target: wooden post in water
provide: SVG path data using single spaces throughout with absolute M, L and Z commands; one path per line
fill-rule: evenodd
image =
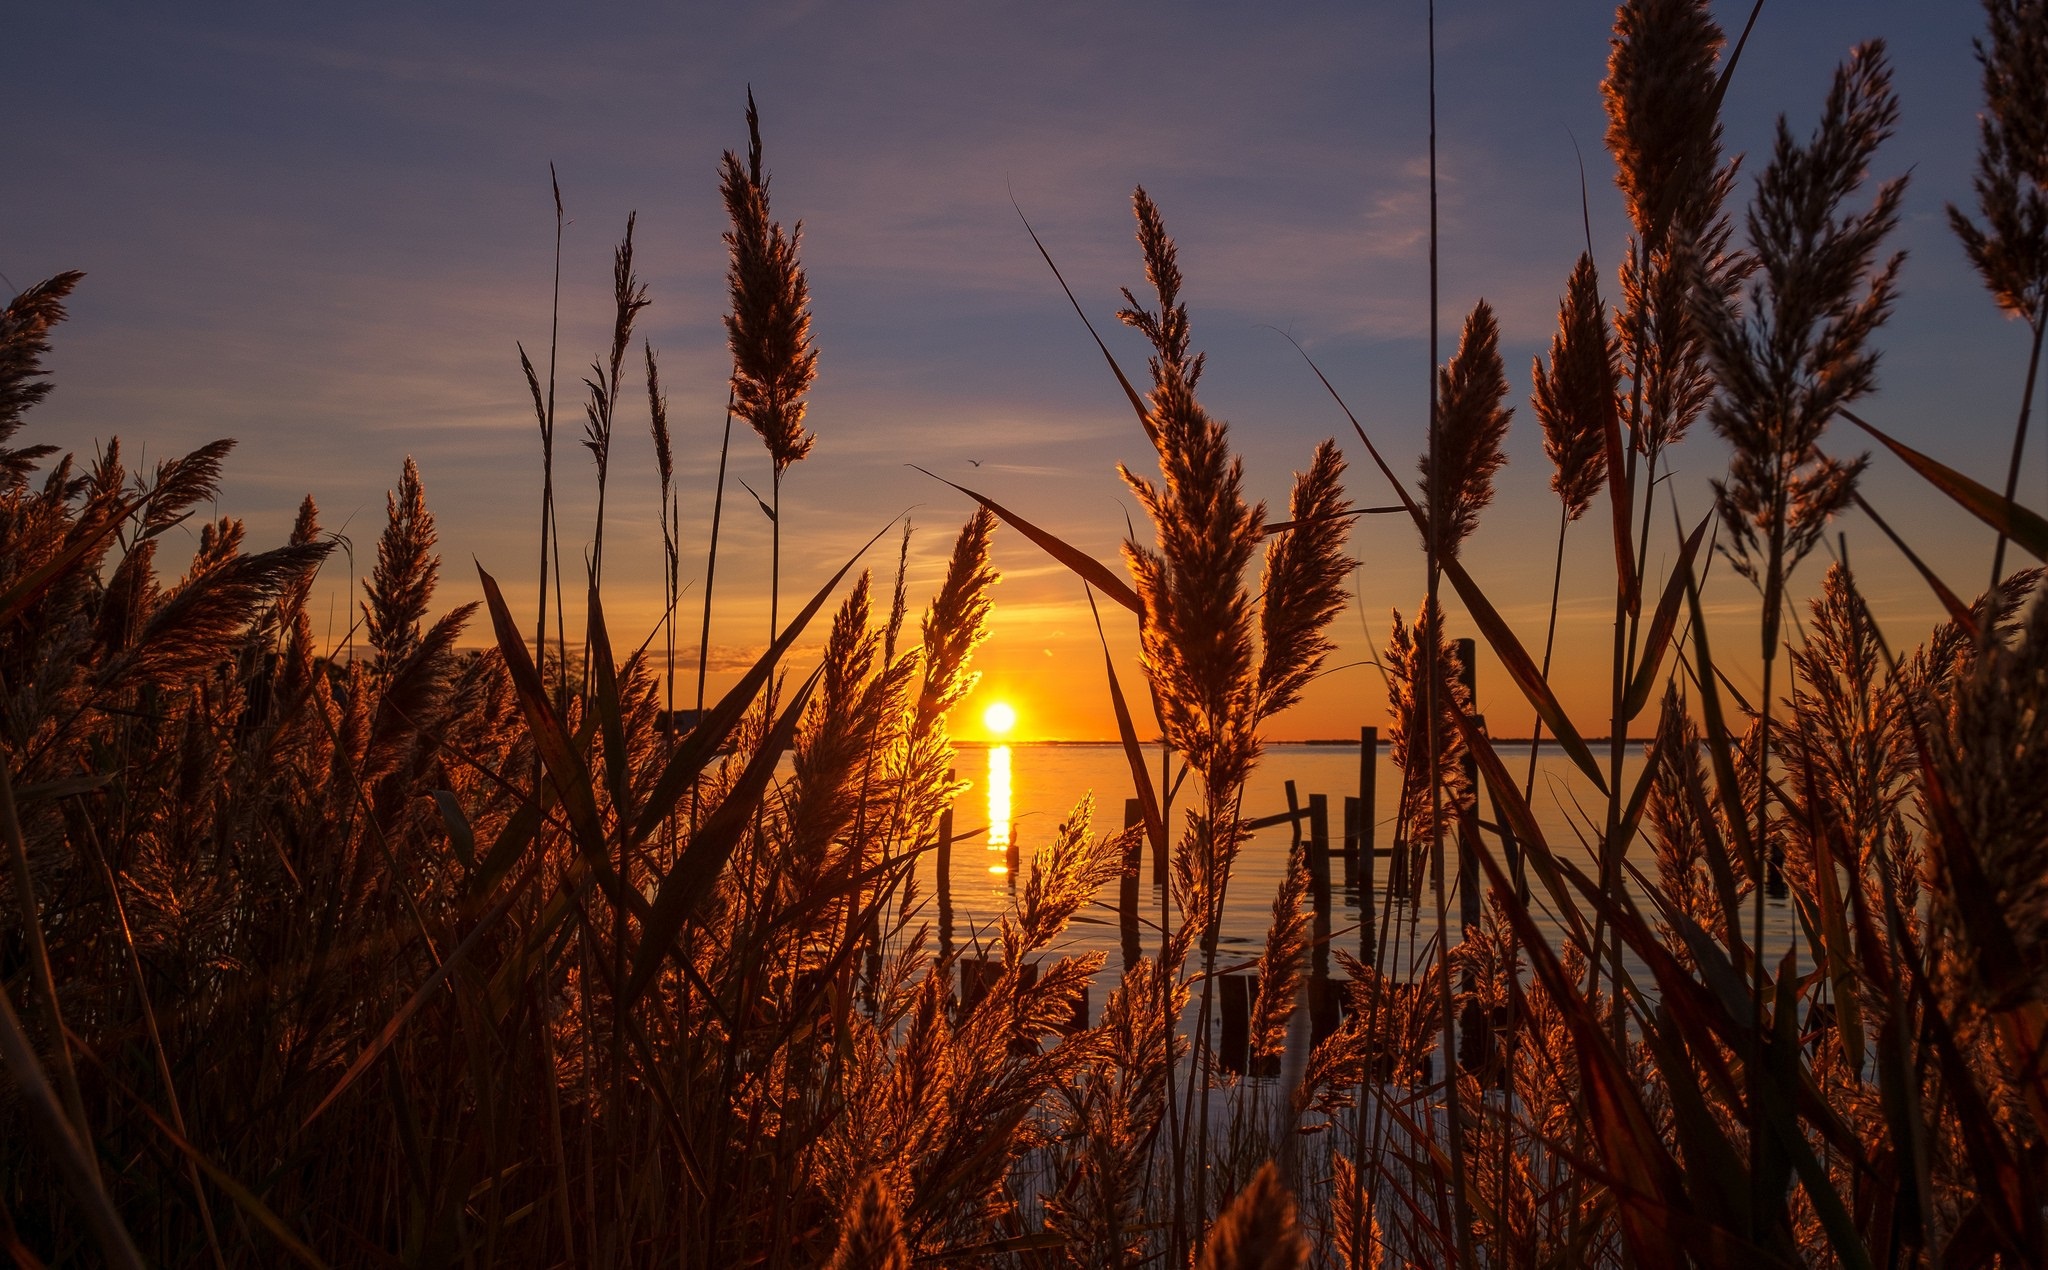
M 1359 834 L 1357 842 L 1361 917 L 1360 961 L 1368 966 L 1374 964 L 1376 951 L 1375 919 L 1376 829 L 1376 781 L 1378 738 L 1378 727 L 1361 727 L 1358 796 L 1360 808 Z
M 1138 906 L 1139 898 L 1139 871 L 1143 862 L 1144 835 L 1140 833 L 1132 838 L 1124 853 L 1118 905 L 1121 946 L 1125 970 L 1129 971 L 1142 954 L 1139 936 Z M 1124 826 L 1127 831 L 1142 823 L 1142 808 L 1139 798 L 1126 798 L 1124 806 Z
M 1312 1034 L 1318 1040 L 1335 1029 L 1334 998 L 1328 991 L 1329 971 L 1329 941 L 1332 924 L 1331 906 L 1330 845 L 1327 796 L 1319 793 L 1309 797 L 1309 831 L 1307 857 L 1311 897 L 1314 911 L 1310 987 Z
M 1157 791 L 1163 824 L 1172 825 L 1172 786 L 1170 782 L 1170 764 L 1171 752 L 1162 741 L 1160 772 L 1161 778 Z M 1171 837 L 1170 830 L 1153 847 L 1153 883 L 1162 889 L 1162 896 L 1169 880 L 1168 841 Z M 1165 901 L 1162 897 L 1162 919 L 1165 913 Z M 1166 923 L 1162 920 L 1162 930 Z

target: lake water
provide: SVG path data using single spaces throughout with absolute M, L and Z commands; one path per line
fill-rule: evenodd
M 1084 795 L 1094 793 L 1096 835 L 1117 830 L 1134 789 L 1124 752 L 1116 744 L 1025 744 L 1003 747 L 960 746 L 957 771 L 975 786 L 957 802 L 948 894 L 953 947 L 990 946 L 999 917 L 1010 909 L 1038 848 L 1050 841 Z M 1303 809 L 1313 794 L 1326 795 L 1333 852 L 1342 845 L 1344 799 L 1360 792 L 1360 753 L 1358 745 L 1269 744 L 1248 786 L 1244 815 L 1252 820 L 1289 810 L 1285 783 L 1292 781 Z M 1219 941 L 1220 965 L 1230 965 L 1259 955 L 1294 837 L 1288 824 L 1258 830 L 1239 857 L 1229 883 Z M 1331 861 L 1331 946 L 1359 953 L 1361 904 L 1368 902 L 1394 957 L 1385 965 L 1395 975 L 1434 935 L 1434 903 L 1426 875 L 1420 909 L 1386 901 L 1391 859 L 1375 861 L 1375 887 L 1369 892 L 1348 878 L 1342 859 Z M 1547 744 L 1539 751 L 1533 810 L 1552 848 L 1592 874 L 1598 871 L 1589 845 L 1605 815 L 1605 799 L 1561 752 Z M 1055 953 L 1101 952 L 1113 971 L 1121 957 L 1117 883 L 1110 883 L 1070 926 Z M 1376 762 L 1373 842 L 1379 849 L 1390 847 L 1397 807 L 1399 774 L 1382 744 Z M 1141 940 L 1146 952 L 1156 951 L 1163 895 L 1154 883 L 1149 848 L 1140 875 Z M 1767 900 L 1766 948 L 1780 954 L 1792 939 L 1793 918 L 1785 899 Z M 940 933 L 936 858 L 928 854 L 919 864 L 918 889 L 925 899 L 924 918 Z M 1453 943 L 1458 937 L 1455 847 L 1447 847 L 1448 930 Z M 1496 747 L 1505 766 L 1518 782 L 1527 770 L 1529 745 L 1502 743 Z M 1560 929 L 1539 886 L 1531 911 L 1554 945 Z M 1630 861 L 1647 874 L 1655 874 L 1649 845 L 1639 839 L 1628 852 Z M 1632 783 L 1642 763 L 1642 746 L 1628 746 L 1623 779 Z M 1176 801 L 1171 828 L 1193 796 L 1190 782 Z M 1015 844 L 1015 872 L 1004 836 L 1006 819 Z M 1491 801 L 1482 792 L 1481 818 L 1491 821 Z M 1147 750 L 1157 785 L 1158 749 Z M 1649 979 L 1638 964 L 1633 970 L 1646 985 Z

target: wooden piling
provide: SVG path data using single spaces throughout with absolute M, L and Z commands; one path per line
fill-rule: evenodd
M 1308 1003 L 1312 1026 L 1312 1038 L 1326 1036 L 1335 1029 L 1334 1000 L 1330 993 L 1329 944 L 1332 928 L 1332 908 L 1328 804 L 1327 795 L 1317 793 L 1309 797 L 1309 836 L 1308 857 L 1311 895 L 1314 913 Z
M 1260 977 L 1256 972 L 1220 976 L 1221 1036 L 1216 1056 L 1222 1067 L 1233 1073 L 1266 1077 L 1278 1076 L 1280 1069 L 1279 1056 L 1270 1056 L 1263 1062 L 1254 1065 L 1251 1060 L 1250 1014 L 1259 991 Z
M 1378 727 L 1362 726 L 1360 732 L 1358 799 L 1360 810 L 1358 844 L 1358 872 L 1360 892 L 1360 960 L 1367 965 L 1374 965 L 1376 950 L 1375 924 L 1376 918 L 1375 882 L 1376 866 L 1376 783 L 1378 740 Z
M 1310 795 L 1308 807 L 1309 832 L 1306 856 L 1313 912 L 1312 977 L 1324 979 L 1328 978 L 1328 944 L 1332 923 L 1331 904 L 1330 848 L 1327 795 L 1318 793 Z

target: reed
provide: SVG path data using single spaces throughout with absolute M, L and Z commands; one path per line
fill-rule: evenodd
M 483 606 L 436 611 L 440 550 L 420 468 L 400 468 L 362 599 L 363 645 L 315 646 L 307 599 L 337 543 L 309 497 L 279 547 L 216 512 L 228 441 L 132 471 L 118 441 L 87 457 L 16 440 L 52 387 L 42 367 L 78 274 L 31 286 L 0 315 L 0 1066 L 0 1247 L 22 1264 L 1109 1266 L 1685 1265 L 2026 1266 L 2044 1244 L 2048 1029 L 2047 752 L 2048 572 L 2018 569 L 1914 645 L 1872 610 L 1842 541 L 1809 598 L 1792 586 L 1862 469 L 1827 449 L 1831 420 L 1876 393 L 1874 337 L 1895 300 L 1898 181 L 1858 194 L 1897 109 L 1876 45 L 1843 67 L 1810 142 L 1783 128 L 1734 251 L 1717 118 L 1733 58 L 1701 4 L 1642 0 L 1621 9 L 1606 87 L 1631 233 L 1616 310 L 1602 307 L 1590 247 L 1574 268 L 1533 397 L 1566 527 L 1607 492 L 1615 522 L 1614 735 L 1655 705 L 1657 734 L 1639 776 L 1596 761 L 1476 575 L 1511 565 L 1460 551 L 1503 473 L 1501 331 L 1483 304 L 1442 367 L 1419 495 L 1357 431 L 1458 598 L 1397 615 L 1384 658 L 1405 845 L 1455 843 L 1473 871 L 1421 903 L 1419 871 L 1390 883 L 1370 966 L 1338 952 L 1346 1017 L 1318 1039 L 1300 1007 L 1319 960 L 1298 857 L 1274 901 L 1251 1012 L 1252 1052 L 1281 1078 L 1225 1076 L 1207 1039 L 1221 958 L 1218 919 L 1248 834 L 1243 797 L 1272 715 L 1323 687 L 1331 622 L 1353 578 L 1406 566 L 1349 559 L 1344 457 L 1326 441 L 1292 480 L 1286 520 L 1269 520 L 1201 387 L 1179 250 L 1143 189 L 1132 200 L 1148 291 L 1122 311 L 1149 351 L 1148 391 L 1129 395 L 1158 471 L 1121 470 L 1148 519 L 1123 547 L 1130 580 L 979 494 L 933 578 L 920 578 L 906 525 L 891 586 L 862 567 L 877 535 L 783 615 L 763 653 L 706 701 L 707 597 L 696 721 L 677 726 L 673 649 L 613 648 L 594 522 L 582 668 L 563 641 L 549 387 L 521 351 L 544 451 L 538 639 L 487 572 Z M 1086 801 L 1039 847 L 1009 909 L 973 948 L 931 943 L 916 876 L 962 786 L 948 737 L 992 616 L 1004 523 L 1131 615 L 1159 731 L 1195 778 L 1172 824 L 1112 662 L 1110 684 L 1143 813 L 1131 829 L 1099 834 Z M 802 406 L 815 370 L 796 235 L 771 221 L 753 111 L 748 156 L 727 155 L 733 411 L 760 430 L 778 472 L 809 451 Z M 2009 311 L 2039 314 L 2022 261 L 2037 181 L 2020 156 L 2047 124 L 2026 63 L 2040 8 L 1993 0 L 1976 264 Z M 1660 457 L 1702 412 L 1734 450 L 1712 490 L 1722 555 L 1763 594 L 1763 694 L 1741 698 L 1715 651 L 1748 631 L 1706 599 L 1707 524 L 1686 531 L 1661 592 L 1642 578 Z M 1605 799 L 1583 818 L 1592 857 L 1549 839 L 1454 670 L 1454 623 L 1469 622 Z M 639 287 L 628 228 L 611 277 L 612 341 L 587 380 L 586 438 L 613 506 L 641 496 L 610 464 L 653 460 L 669 624 L 682 589 L 676 453 L 655 353 L 643 340 L 651 452 L 612 449 Z M 1158 950 L 1111 971 L 1064 942 L 1145 838 L 1172 851 Z M 1888 449 L 2020 548 L 2048 557 L 2037 513 L 1888 438 Z M 1755 916 L 1779 859 L 1798 947 L 1765 949 Z M 1454 943 L 1445 916 L 1452 884 L 1486 891 Z M 192 526 L 190 562 L 163 558 L 177 526 Z M 489 616 L 487 646 L 464 648 L 466 622 Z
M 769 627 L 771 638 L 778 630 L 781 519 L 779 491 L 787 467 L 809 455 L 816 437 L 805 431 L 806 394 L 816 374 L 817 356 L 809 341 L 808 283 L 798 259 L 802 230 L 801 222 L 788 231 L 771 218 L 757 111 L 749 89 L 747 115 L 749 146 L 745 164 L 730 150 L 723 157 L 721 190 L 732 226 L 725 238 L 729 253 L 728 282 L 731 305 L 725 321 L 733 363 L 730 410 L 753 426 L 768 451 L 772 468 L 772 550 Z
M 2008 502 L 2015 498 L 2039 369 L 2044 327 L 2048 322 L 2048 144 L 2041 122 L 2048 108 L 2048 6 L 2026 0 L 1985 0 L 1988 42 L 1976 42 L 1986 108 L 1979 118 L 1980 140 L 1974 185 L 1983 226 L 1952 204 L 1947 207 L 1951 226 L 2000 309 L 2027 322 L 2032 333 L 2024 386 L 2003 493 Z M 1992 586 L 2002 581 L 2007 538 L 2000 532 L 1994 549 Z

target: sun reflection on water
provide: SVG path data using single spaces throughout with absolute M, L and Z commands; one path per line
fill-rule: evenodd
M 988 818 L 987 847 L 992 852 L 1005 852 L 1010 844 L 1012 811 L 1011 792 L 1011 751 L 1008 745 L 996 745 L 987 749 L 988 773 L 986 788 L 988 796 Z M 1001 875 L 1008 872 L 1006 862 L 998 861 L 990 866 L 990 872 Z

